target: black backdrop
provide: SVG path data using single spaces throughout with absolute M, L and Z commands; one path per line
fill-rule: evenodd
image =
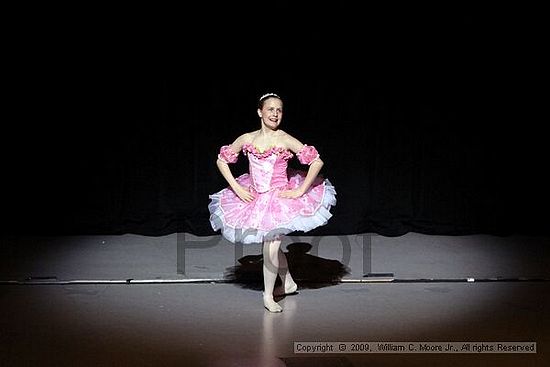
M 27 42 L 13 44 L 24 56 L 13 56 L 2 140 L 4 233 L 107 234 L 133 233 L 159 235 L 185 231 L 199 235 L 213 234 L 208 221 L 208 195 L 226 186 L 214 163 L 219 147 L 260 126 L 255 111 L 257 97 L 266 92 L 277 92 L 285 99 L 285 118 L 281 127 L 304 142 L 317 146 L 325 162 L 322 174 L 331 180 L 339 195 L 331 222 L 311 234 L 346 234 L 373 232 L 394 237 L 411 231 L 432 234 L 514 233 L 535 234 L 548 233 L 547 136 L 543 129 L 546 113 L 540 114 L 544 102 L 537 89 L 543 77 L 538 68 L 543 64 L 538 36 L 541 26 L 533 14 L 466 11 L 359 13 L 349 9 L 325 9 L 324 13 L 295 12 L 281 5 L 276 27 L 266 29 L 270 17 L 264 13 L 259 21 L 241 22 L 222 13 L 201 13 L 206 23 L 174 22 L 153 32 L 138 21 L 120 24 L 116 18 L 102 27 L 110 32 L 100 33 L 71 23 L 71 27 L 47 28 L 23 36 Z M 247 170 L 243 158 L 233 168 L 236 175 Z

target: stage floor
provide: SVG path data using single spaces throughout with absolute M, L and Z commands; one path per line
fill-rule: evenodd
M 550 282 L 544 279 L 548 274 L 547 238 L 473 236 L 452 237 L 411 234 L 396 238 L 353 236 L 342 239 L 289 238 L 285 246 L 302 248 L 313 245 L 302 265 L 312 269 L 301 273 L 299 294 L 282 298 L 283 313 L 273 314 L 264 309 L 256 278 L 239 279 L 234 283 L 216 281 L 236 274 L 234 266 L 248 264 L 249 276 L 257 270 L 258 247 L 235 248 L 222 243 L 194 248 L 203 239 L 185 235 L 185 260 L 181 255 L 180 234 L 162 237 L 123 236 L 33 237 L 11 236 L 2 238 L 0 365 L 18 366 L 336 366 L 545 366 L 550 359 Z M 367 342 L 377 344 L 405 342 L 461 342 L 473 344 L 504 342 L 535 342 L 537 353 L 324 353 L 310 354 L 296 353 L 293 345 L 298 342 Z M 339 263 L 350 270 L 338 283 L 309 282 L 315 274 L 324 271 L 334 275 Z M 358 283 L 365 270 L 394 273 L 395 281 Z M 210 279 L 203 281 L 194 283 L 193 279 Z M 474 281 L 460 281 L 471 276 Z M 364 247 L 371 248 L 365 256 Z
M 285 310 L 277 315 L 269 312 L 262 307 L 261 292 L 232 284 L 52 285 L 1 286 L 1 353 L 3 366 L 282 366 L 541 366 L 550 361 L 549 312 L 550 283 L 530 283 L 344 284 L 315 289 L 305 289 L 280 301 Z M 373 342 L 536 342 L 537 354 L 420 354 L 416 353 L 344 354 L 294 354 L 294 342 L 343 342 Z

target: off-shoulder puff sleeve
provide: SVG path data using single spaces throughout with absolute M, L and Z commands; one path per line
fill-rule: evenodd
M 219 159 L 226 163 L 236 163 L 238 158 L 238 153 L 236 153 L 231 149 L 230 145 L 225 145 L 221 147 L 218 155 L 218 159 Z
M 309 165 L 314 161 L 319 158 L 320 158 L 320 156 L 318 152 L 314 146 L 304 145 L 296 154 L 300 163 Z

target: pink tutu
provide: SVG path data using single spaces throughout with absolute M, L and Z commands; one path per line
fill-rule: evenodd
M 296 231 L 306 232 L 326 224 L 331 217 L 330 208 L 336 204 L 336 190 L 329 180 L 318 176 L 303 196 L 293 199 L 280 197 L 279 192 L 297 188 L 304 182 L 307 172 L 288 169 L 288 160 L 294 156 L 290 151 L 274 146 L 261 154 L 252 144 L 244 144 L 243 153 L 248 156 L 251 172 L 235 178 L 241 186 L 248 188 L 255 198 L 248 203 L 241 200 L 230 187 L 208 196 L 211 200 L 209 206 L 211 226 L 215 230 L 221 230 L 222 235 L 232 243 L 260 243 L 265 240 L 278 239 L 283 235 Z M 308 164 L 319 157 L 314 147 L 306 145 L 297 155 L 301 163 Z M 238 154 L 231 151 L 228 145 L 221 148 L 219 158 L 229 163 L 235 163 Z

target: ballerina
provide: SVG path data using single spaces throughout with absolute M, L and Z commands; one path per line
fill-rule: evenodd
M 319 226 L 325 225 L 331 217 L 330 208 L 336 204 L 336 190 L 328 179 L 324 179 L 319 173 L 324 164 L 315 146 L 304 144 L 279 128 L 283 115 L 283 102 L 280 96 L 274 93 L 268 93 L 261 96 L 258 102 L 257 112 L 261 123 L 260 129 L 240 135 L 232 144 L 221 146 L 216 165 L 230 186 L 209 196 L 211 200 L 209 206 L 211 226 L 215 231 L 220 230 L 223 236 L 233 243 L 253 244 L 262 243 L 264 288 L 263 297 L 264 307 L 271 312 L 281 312 L 282 308 L 274 299 L 274 287 L 278 275 L 281 279 L 283 291 L 275 292 L 275 296 L 295 293 L 298 287 L 289 271 L 287 258 L 280 247 L 282 236 L 295 231 L 307 232 Z M 249 163 L 249 172 L 235 178 L 228 165 L 237 161 L 240 152 L 247 156 Z M 288 166 L 288 162 L 295 154 L 301 164 L 309 166 L 307 171 L 291 170 Z

